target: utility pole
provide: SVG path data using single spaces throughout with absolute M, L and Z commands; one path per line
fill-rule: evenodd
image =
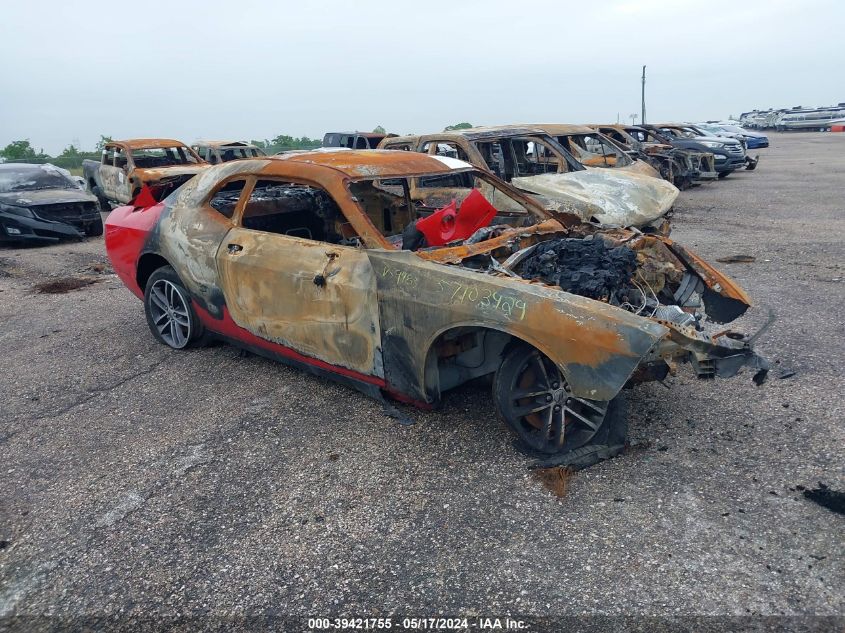
M 645 93 L 646 71 L 646 67 L 644 64 L 642 68 L 642 72 L 641 107 L 641 123 L 644 124 L 646 123 L 646 116 Z

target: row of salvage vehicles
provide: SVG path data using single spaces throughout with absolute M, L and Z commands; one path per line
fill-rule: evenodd
M 107 219 L 105 245 L 117 275 L 143 301 L 149 328 L 158 341 L 177 350 L 220 338 L 252 351 L 352 385 L 375 398 L 387 397 L 425 407 L 437 406 L 444 392 L 476 378 L 490 377 L 496 412 L 528 451 L 559 463 L 585 464 L 620 452 L 627 432 L 622 390 L 641 381 L 661 380 L 680 363 L 688 363 L 699 378 L 732 377 L 747 366 L 761 383 L 769 364 L 752 350 L 753 338 L 723 327 L 747 311 L 752 301 L 738 285 L 693 252 L 669 239 L 664 217 L 678 193 L 672 184 L 644 174 L 620 152 L 605 183 L 561 144 L 560 135 L 534 126 L 467 130 L 424 137 L 385 137 L 380 142 L 404 151 L 333 149 L 249 157 L 209 166 L 189 147 L 172 141 L 114 143 L 124 151 L 129 169 L 96 193 L 101 198 L 120 195 L 129 203 L 114 209 Z M 177 166 L 148 161 L 170 151 L 186 159 Z M 145 152 L 141 162 L 133 154 L 150 146 L 163 152 Z

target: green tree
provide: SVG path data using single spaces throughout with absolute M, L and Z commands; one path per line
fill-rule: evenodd
M 79 150 L 72 144 L 65 148 L 59 156 L 64 157 L 75 158 L 79 156 L 80 154 Z
M 304 136 L 299 138 L 288 135 L 279 135 L 269 141 L 269 147 L 277 151 L 281 150 L 296 149 L 309 149 L 321 146 L 321 141 L 317 139 L 311 139 Z
M 295 147 L 295 140 L 293 136 L 287 135 L 278 135 L 271 140 L 272 144 L 276 146 L 291 148 Z
M 385 128 L 383 126 L 379 125 L 373 129 L 373 133 L 383 134 L 387 133 Z
M 97 152 L 102 152 L 107 144 L 113 141 L 112 137 L 108 136 L 101 135 L 99 140 L 96 145 L 95 148 Z
M 25 160 L 37 158 L 37 155 L 29 140 L 23 140 L 13 141 L 0 151 L 0 155 L 9 160 Z
M 461 122 L 456 124 L 447 126 L 444 129 L 444 131 L 451 131 L 471 128 L 474 126 L 470 123 L 466 122 Z

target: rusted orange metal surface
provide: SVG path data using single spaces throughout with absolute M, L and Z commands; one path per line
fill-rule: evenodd
M 555 238 L 597 236 L 635 249 L 640 270 L 656 288 L 676 283 L 690 267 L 717 294 L 751 305 L 747 295 L 730 279 L 686 249 L 666 238 L 627 229 L 603 229 L 568 214 L 543 211 L 542 206 L 490 175 L 459 162 L 413 152 L 354 150 L 235 161 L 208 168 L 182 188 L 160 220 L 161 254 L 167 261 L 180 262 L 179 274 L 191 295 L 199 300 L 201 308 L 219 319 L 224 304 L 236 324 L 255 335 L 329 364 L 383 379 L 404 394 L 425 402 L 436 402 L 441 395 L 436 373 L 438 341 L 455 329 L 477 328 L 506 334 L 533 346 L 559 365 L 574 396 L 610 401 L 645 357 L 668 339 L 704 344 L 692 333 L 599 301 L 564 292 L 559 288 L 520 277 L 502 267 L 511 255 L 540 242 Z M 481 241 L 411 252 L 388 240 L 373 209 L 383 210 L 355 187 L 360 181 L 465 173 L 504 191 L 527 210 L 521 226 L 502 227 L 500 234 Z M 341 244 L 255 230 L 241 226 L 245 207 L 258 181 L 270 179 L 320 188 L 339 206 L 332 230 L 349 242 Z M 230 218 L 210 207 L 211 197 L 222 184 L 243 181 L 243 188 Z M 490 268 L 480 270 L 464 265 L 467 260 L 490 255 Z M 679 351 L 662 351 L 668 359 Z

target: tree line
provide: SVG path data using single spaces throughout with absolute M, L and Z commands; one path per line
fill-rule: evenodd
M 103 148 L 112 138 L 108 136 L 101 136 L 95 146 L 94 150 L 83 150 L 71 144 L 66 147 L 58 154 L 54 156 L 34 147 L 29 139 L 13 141 L 0 150 L 0 156 L 11 162 L 51 163 L 67 169 L 80 168 L 84 159 L 100 160 Z M 288 135 L 279 135 L 271 139 L 249 141 L 269 154 L 292 149 L 313 149 L 321 146 L 323 140 L 304 137 L 296 137 Z
M 80 168 L 84 159 L 99 160 L 104 146 L 113 139 L 109 136 L 102 135 L 92 151 L 83 150 L 71 144 L 66 147 L 57 156 L 52 156 L 44 152 L 43 148 L 38 150 L 32 145 L 29 139 L 13 141 L 0 150 L 0 157 L 12 162 L 28 162 L 43 163 L 48 162 L 67 169 Z M 282 151 L 298 149 L 313 149 L 322 146 L 322 139 L 285 135 L 279 135 L 273 138 L 260 140 L 254 139 L 249 142 L 269 154 L 273 154 Z M 464 122 L 445 127 L 446 131 L 472 127 L 470 123 Z M 386 133 L 385 129 L 379 125 L 372 131 L 380 133 Z

